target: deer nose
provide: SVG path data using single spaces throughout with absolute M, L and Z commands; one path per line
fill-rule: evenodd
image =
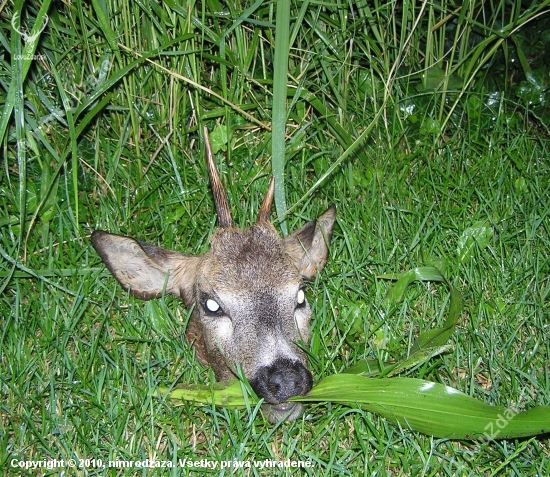
M 283 402 L 293 396 L 306 394 L 312 387 L 313 379 L 311 374 L 303 364 L 299 361 L 286 358 L 279 358 L 271 364 L 260 368 L 250 383 L 257 395 L 268 403 L 273 404 L 278 404 Z

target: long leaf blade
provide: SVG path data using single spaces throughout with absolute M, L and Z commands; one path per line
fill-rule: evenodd
M 351 405 L 356 403 L 362 408 L 380 415 L 407 428 L 437 437 L 455 439 L 473 439 L 518 438 L 550 432 L 550 407 L 539 406 L 523 412 L 519 412 L 500 406 L 491 406 L 473 398 L 453 388 L 440 384 L 412 378 L 370 379 L 349 374 L 327 376 L 313 388 L 308 395 L 292 398 L 291 401 L 320 402 L 330 401 Z
M 409 378 L 372 379 L 350 374 L 337 374 L 322 379 L 307 395 L 293 397 L 289 401 L 310 402 L 330 402 L 359 407 L 379 415 L 405 428 L 440 438 L 482 440 L 526 437 L 550 432 L 550 406 L 538 406 L 523 412 L 501 406 L 492 406 L 445 385 L 418 379 Z M 246 406 L 239 381 L 233 381 L 226 386 L 188 386 L 183 389 L 175 389 L 168 393 L 167 388 L 161 388 L 160 393 L 171 399 L 192 401 L 199 403 L 242 408 Z
M 287 110 L 286 106 L 287 94 L 287 80 L 289 45 L 290 19 L 290 0 L 281 0 L 277 2 L 275 44 L 272 121 L 272 170 L 275 177 L 275 191 L 274 198 L 278 217 L 284 216 L 287 208 L 286 204 L 284 182 L 285 150 L 285 135 Z M 286 222 L 282 220 L 280 225 L 283 235 L 287 234 Z

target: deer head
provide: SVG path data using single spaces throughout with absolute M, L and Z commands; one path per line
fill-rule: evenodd
M 316 220 L 310 222 L 282 239 L 269 221 L 274 189 L 273 178 L 259 212 L 257 223 L 247 230 L 233 228 L 225 192 L 216 168 L 206 128 L 204 132 L 208 168 L 219 224 L 210 241 L 212 248 L 202 256 L 187 255 L 171 251 L 130 238 L 101 231 L 92 232 L 92 244 L 114 277 L 137 298 L 146 300 L 170 294 L 182 299 L 188 307 L 194 307 L 186 338 L 196 347 L 197 355 L 202 362 L 212 367 L 218 381 L 225 381 L 235 377 L 235 364 L 239 365 L 257 395 L 265 401 L 264 410 L 270 422 L 296 419 L 301 413 L 301 405 L 286 402 L 289 397 L 306 394 L 312 388 L 312 374 L 307 370 L 308 358 L 301 347 L 309 344 L 311 311 L 304 293 L 303 280 L 312 280 L 324 267 L 335 221 L 335 207 L 331 207 Z

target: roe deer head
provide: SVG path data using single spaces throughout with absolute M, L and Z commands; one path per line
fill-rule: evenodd
M 307 367 L 307 356 L 297 343 L 309 346 L 311 312 L 304 293 L 302 279 L 313 280 L 325 265 L 335 219 L 334 205 L 318 218 L 282 239 L 269 221 L 274 189 L 273 177 L 260 209 L 256 224 L 246 231 L 232 227 L 226 195 L 216 168 L 206 128 L 204 132 L 208 169 L 220 226 L 210 239 L 211 249 L 202 256 L 185 255 L 130 238 L 95 230 L 91 238 L 94 247 L 113 276 L 137 298 L 145 300 L 159 297 L 166 293 L 181 298 L 188 307 L 194 307 L 186 338 L 195 345 L 199 359 L 213 368 L 217 381 L 224 381 L 235 378 L 235 362 L 239 365 L 258 396 L 265 401 L 264 412 L 270 422 L 275 423 L 283 419 L 294 420 L 301 414 L 302 405 L 284 401 L 293 396 L 306 394 L 312 388 L 312 376 Z

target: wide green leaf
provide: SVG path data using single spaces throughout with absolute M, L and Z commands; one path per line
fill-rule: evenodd
M 342 374 L 329 376 L 320 381 L 306 396 L 294 397 L 292 401 L 310 402 L 314 401 L 323 402 L 328 401 L 351 405 L 355 404 L 366 410 L 373 412 L 406 428 L 442 438 L 459 439 L 496 439 L 525 437 L 550 432 L 550 407 L 539 406 L 523 412 L 501 406 L 492 406 L 471 397 L 453 388 L 440 384 L 412 378 L 370 379 L 349 374 Z
M 218 406 L 244 408 L 245 404 L 241 382 L 238 380 L 233 380 L 227 383 L 216 383 L 210 386 L 194 385 L 188 385 L 170 390 L 165 387 L 159 387 L 159 394 L 166 395 L 169 399 L 190 401 L 201 404 L 214 404 Z
M 550 407 L 538 406 L 526 411 L 520 412 L 516 409 L 489 405 L 446 385 L 412 378 L 372 379 L 350 374 L 337 374 L 322 379 L 307 395 L 293 397 L 289 401 L 310 402 L 330 402 L 359 407 L 379 415 L 399 425 L 404 428 L 441 438 L 483 440 L 526 437 L 550 432 Z M 161 387 L 160 392 L 171 399 L 192 401 L 198 403 L 242 408 L 246 406 L 240 382 L 235 380 L 225 386 L 218 384 L 211 386 L 187 386 L 183 389 L 175 389 L 170 392 Z
M 392 280 L 398 280 L 395 284 L 388 292 L 384 300 L 387 305 L 391 305 L 400 302 L 402 299 L 407 287 L 416 281 L 436 281 L 441 282 L 446 280 L 438 269 L 434 267 L 417 267 L 404 273 L 398 274 L 393 274 L 379 275 L 378 278 Z

